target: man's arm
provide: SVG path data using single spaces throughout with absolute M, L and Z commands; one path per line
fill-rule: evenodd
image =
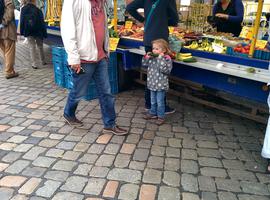
M 14 16 L 14 11 L 15 7 L 12 1 L 13 0 L 7 0 L 3 1 L 5 2 L 5 8 L 4 15 L 2 20 L 2 24 L 4 25 L 8 25 L 10 22 L 14 21 L 15 17 Z
M 76 29 L 74 11 L 74 2 L 76 2 L 76 0 L 66 0 L 68 1 L 64 1 L 63 8 L 62 7 L 61 26 L 61 34 L 64 45 L 68 55 L 68 61 L 69 65 L 76 65 L 80 64 L 80 56 L 78 50 L 77 44 Z
M 179 22 L 179 18 L 177 10 L 176 1 L 174 0 L 169 0 L 168 7 L 168 11 L 167 9 L 168 15 L 168 25 L 171 26 L 177 26 L 178 22 Z
M 139 14 L 137 10 L 140 8 L 144 8 L 144 0 L 134 0 L 134 1 L 127 5 L 126 10 L 129 14 L 137 20 L 142 23 L 146 20 L 145 19 L 142 15 Z

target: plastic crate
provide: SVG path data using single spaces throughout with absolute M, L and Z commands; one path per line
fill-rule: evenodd
M 61 72 L 60 73 L 55 71 L 54 72 L 54 80 L 56 84 L 57 85 L 61 87 L 65 87 L 65 78 Z
M 64 75 L 65 82 L 65 86 L 64 87 L 68 89 L 72 89 L 74 84 L 73 83 L 73 79 L 71 74 L 69 75 Z
M 67 54 L 64 48 L 65 47 L 53 46 L 52 49 L 52 59 L 53 63 L 55 61 L 61 61 L 66 64 L 67 62 Z
M 227 47 L 226 52 L 227 55 L 231 55 L 239 57 L 247 57 L 250 55 L 246 54 L 235 52 L 234 51 L 232 47 Z

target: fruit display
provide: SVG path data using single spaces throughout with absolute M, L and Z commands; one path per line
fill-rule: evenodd
M 176 60 L 190 63 L 193 62 L 197 62 L 197 59 L 194 57 L 193 57 L 191 53 L 178 53 L 176 59 Z
M 131 29 L 126 29 L 124 25 L 119 27 L 118 32 L 119 36 L 122 37 L 127 37 L 132 38 L 137 40 L 141 40 L 143 39 L 143 35 L 144 35 L 143 29 L 142 27 L 135 24 L 133 24 Z

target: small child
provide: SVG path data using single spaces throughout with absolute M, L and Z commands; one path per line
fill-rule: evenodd
M 168 76 L 172 69 L 172 61 L 169 55 L 171 52 L 169 48 L 168 42 L 163 39 L 157 39 L 152 42 L 152 52 L 148 52 L 142 59 L 142 65 L 148 67 L 147 72 L 147 86 L 151 93 L 151 108 L 144 118 L 145 119 L 157 119 L 157 124 L 161 126 L 164 122 L 165 112 L 165 104 L 164 100 L 165 96 L 165 92 L 169 89 Z

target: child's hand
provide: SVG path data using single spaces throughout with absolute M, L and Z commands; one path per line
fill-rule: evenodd
M 171 57 L 169 55 L 165 55 L 164 58 L 167 60 L 171 60 Z
M 161 51 L 160 56 L 164 56 L 164 53 L 162 52 Z

